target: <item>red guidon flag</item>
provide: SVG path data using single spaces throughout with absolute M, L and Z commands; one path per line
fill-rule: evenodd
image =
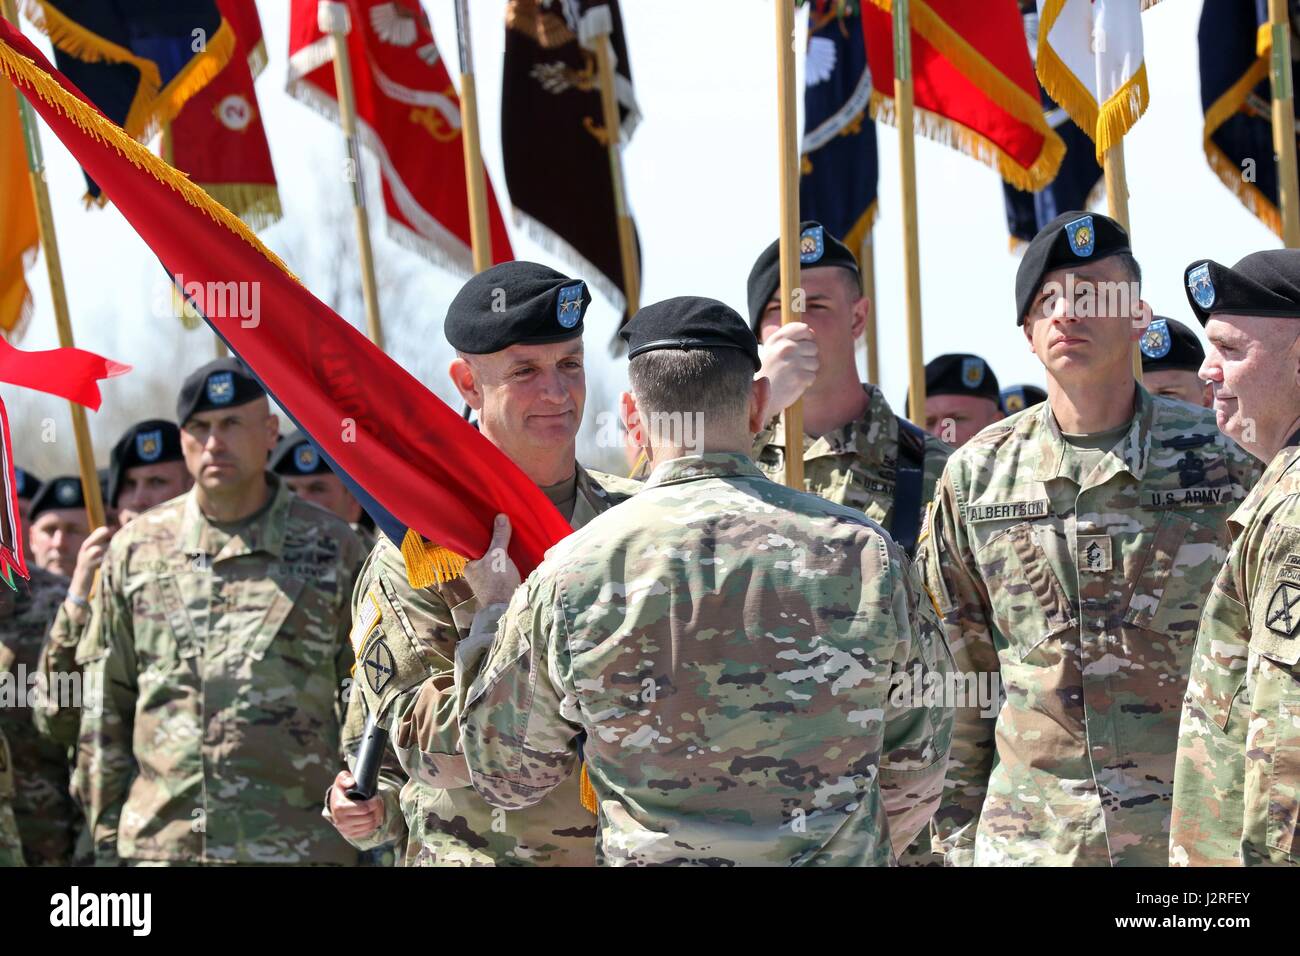
M 270 151 L 258 106 L 250 62 L 255 62 L 262 31 L 254 0 L 219 0 L 218 7 L 235 31 L 236 53 L 219 74 L 189 101 L 170 126 L 171 135 L 164 139 L 164 159 L 187 175 L 218 201 L 258 230 L 279 220 L 282 213 Z
M 0 73 L 14 83 L 56 135 L 108 195 L 208 324 L 250 368 L 297 426 L 302 428 L 386 534 L 401 545 L 412 584 L 424 586 L 455 566 L 455 557 L 477 557 L 486 551 L 495 514 L 507 513 L 514 527 L 509 552 L 525 574 L 539 563 L 547 548 L 570 532 L 568 524 L 542 491 L 509 458 L 360 333 L 312 295 L 239 219 L 101 115 L 11 24 L 0 19 Z
M 1054 179 L 1065 153 L 1065 145 L 1044 118 L 1036 76 L 1025 41 L 1022 16 L 1015 0 L 911 0 L 911 37 L 916 131 L 961 151 L 997 169 L 1005 181 L 1027 192 L 1040 190 Z M 895 124 L 892 0 L 863 0 L 862 20 L 872 77 L 871 112 L 875 118 Z
M 348 41 L 360 139 L 378 156 L 390 238 L 463 275 L 472 272 L 470 229 L 459 100 L 419 0 L 348 0 L 331 6 L 346 6 L 351 23 Z M 338 108 L 330 37 L 318 26 L 318 0 L 291 0 L 288 93 L 337 122 Z M 514 254 L 490 182 L 486 184 L 493 263 L 511 260 Z

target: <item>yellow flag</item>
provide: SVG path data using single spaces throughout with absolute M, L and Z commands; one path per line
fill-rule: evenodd
M 9 336 L 29 317 L 32 305 L 30 293 L 25 278 L 25 268 L 35 254 L 38 246 L 38 227 L 30 183 L 16 90 L 10 83 L 0 83 L 0 222 L 5 224 L 0 231 L 0 331 Z

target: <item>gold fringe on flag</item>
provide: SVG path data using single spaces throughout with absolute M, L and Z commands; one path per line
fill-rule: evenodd
M 0 71 L 17 86 L 27 87 L 38 97 L 75 123 L 81 130 L 98 142 L 110 146 L 136 167 L 152 175 L 154 179 L 176 192 L 190 205 L 200 210 L 261 253 L 270 263 L 296 282 L 298 278 L 279 257 L 262 243 L 249 227 L 184 175 L 168 165 L 89 105 L 72 95 L 35 63 L 6 44 L 0 42 Z
M 282 208 L 277 186 L 271 184 L 253 183 L 225 183 L 203 185 L 204 190 L 214 199 L 233 212 L 254 229 L 261 230 L 279 221 L 282 217 Z
M 36 29 L 47 36 L 58 49 L 87 63 L 129 63 L 140 71 L 143 83 L 155 93 L 161 88 L 161 77 L 156 64 L 109 40 L 94 33 L 68 17 L 44 0 L 24 0 L 23 13 Z
M 873 228 L 878 214 L 878 201 L 873 201 L 860 217 L 842 240 L 843 244 L 853 251 L 856 258 L 861 256 L 864 241 Z M 863 268 L 863 263 L 859 261 L 859 267 Z
M 186 102 L 200 91 L 224 69 L 235 52 L 237 41 L 234 31 L 229 22 L 223 18 L 216 33 L 206 41 L 203 49 L 189 60 L 179 73 L 164 86 L 150 105 L 150 112 L 144 134 L 138 138 L 148 141 L 166 124 L 171 122 L 180 112 Z
M 580 788 L 579 797 L 581 806 L 594 815 L 598 815 L 598 806 L 597 795 L 590 781 L 586 761 L 581 765 L 580 774 Z
M 401 550 L 405 563 L 408 581 L 413 588 L 421 588 L 448 582 L 463 575 L 467 559 L 443 547 L 427 542 L 415 529 L 408 529 L 401 544 Z
M 1268 78 L 1271 52 L 1271 31 L 1268 24 L 1261 26 L 1257 35 L 1257 60 L 1228 90 L 1205 110 L 1203 132 L 1203 147 L 1211 169 L 1246 208 L 1273 232 L 1281 238 L 1282 228 L 1280 210 L 1255 183 L 1246 181 L 1241 167 L 1226 155 L 1212 140 L 1212 136 L 1226 122 L 1239 112 L 1255 87 Z

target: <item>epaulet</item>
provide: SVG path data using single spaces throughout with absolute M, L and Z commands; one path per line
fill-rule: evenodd
M 638 493 L 643 487 L 642 482 L 631 478 L 626 478 L 585 468 L 583 470 L 591 482 L 607 494 L 621 495 L 630 497 Z

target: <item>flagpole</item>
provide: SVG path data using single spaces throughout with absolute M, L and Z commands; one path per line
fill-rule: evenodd
M 1103 158 L 1103 166 L 1109 216 L 1121 225 L 1131 238 L 1128 201 L 1129 197 L 1123 143 L 1122 138 L 1108 149 Z M 1139 346 L 1135 344 L 1132 351 L 1132 363 L 1134 375 L 1139 384 L 1142 380 L 1142 356 Z
M 460 84 L 461 131 L 463 141 L 473 263 L 475 273 L 482 272 L 491 266 L 493 257 L 486 194 L 486 184 L 481 149 L 478 118 L 476 84 L 473 63 L 467 0 L 456 0 L 455 4 L 461 76 Z
M 363 296 L 366 314 L 368 335 L 372 342 L 383 350 L 384 345 L 366 203 L 356 124 L 356 110 L 347 40 L 351 25 L 348 7 L 344 3 L 322 0 L 317 7 L 319 29 L 331 36 L 335 80 L 341 127 L 346 141 L 351 167 L 351 180 L 356 233 L 361 263 Z
M 874 229 L 870 229 L 865 232 L 858 255 L 861 270 L 863 295 L 870 301 L 870 308 L 864 328 L 861 344 L 865 355 L 865 360 L 867 380 L 873 384 L 879 384 L 879 374 L 877 320 L 878 311 L 876 297 L 874 261 Z
M 627 203 L 621 146 L 621 123 L 615 86 L 615 73 L 612 40 L 612 15 L 607 19 L 596 20 L 600 30 L 591 38 L 590 45 L 597 62 L 604 127 L 609 158 L 620 255 L 627 302 L 626 313 L 629 318 L 639 310 L 640 274 L 635 232 Z
M 795 311 L 793 298 L 800 283 L 799 186 L 799 162 L 796 100 L 794 0 L 775 0 L 777 57 L 780 195 L 780 288 L 781 320 L 783 325 L 800 320 Z M 785 454 L 785 483 L 792 488 L 804 491 L 803 446 L 804 437 L 802 403 L 801 398 L 784 410 Z
M 925 380 L 922 341 L 918 213 L 917 213 L 912 61 L 909 0 L 893 0 L 895 96 L 900 153 L 905 268 L 906 272 L 906 303 L 908 326 L 909 405 L 908 416 L 912 422 L 923 425 L 925 421 Z
M 23 95 L 17 98 L 25 139 L 30 181 L 37 212 L 39 237 L 46 264 L 59 343 L 62 348 L 75 347 L 58 244 L 47 183 L 43 152 L 34 114 Z M 76 402 L 69 402 L 75 445 L 89 531 L 105 526 L 105 512 L 95 465 L 93 445 L 84 407 Z M 15 0 L 3 0 L 3 15 L 20 30 Z
M 1300 248 L 1300 205 L 1297 194 L 1297 163 L 1291 45 L 1291 30 L 1287 0 L 1269 0 L 1269 17 L 1272 36 L 1271 53 L 1272 122 L 1274 146 L 1278 167 L 1280 208 L 1282 221 L 1282 237 L 1286 248 Z

